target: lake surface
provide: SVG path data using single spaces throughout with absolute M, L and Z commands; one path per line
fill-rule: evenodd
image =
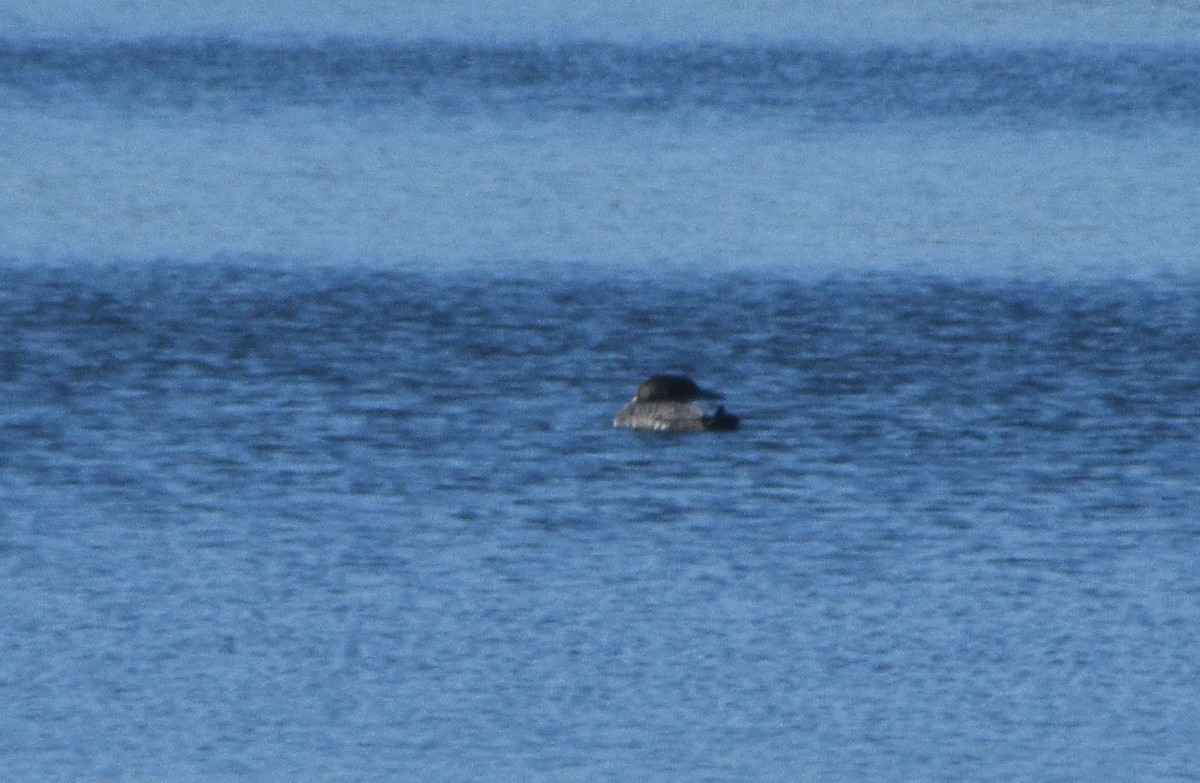
M 0 47 L 0 495 L 0 754 L 17 780 L 1194 780 L 1200 767 L 1200 210 L 1200 15 L 1186 7 L 1062 6 L 1080 28 L 1066 33 L 1032 5 L 968 7 L 957 22 L 924 3 L 854 5 L 861 28 L 819 3 L 803 31 L 793 10 L 753 4 L 687 22 L 665 7 L 638 23 L 586 5 L 557 17 L 514 5 L 486 24 L 454 5 L 271 16 L 253 3 L 221 15 L 91 9 L 64 22 L 62 2 L 7 17 Z M 735 433 L 665 438 L 612 429 L 612 418 L 648 373 L 682 371 L 721 391 L 744 425 Z

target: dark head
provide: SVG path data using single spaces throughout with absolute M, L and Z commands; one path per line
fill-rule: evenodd
M 721 395 L 701 388 L 690 378 L 680 375 L 653 375 L 639 386 L 635 398 L 639 402 L 678 402 L 685 403 L 704 398 L 714 398 L 719 399 Z

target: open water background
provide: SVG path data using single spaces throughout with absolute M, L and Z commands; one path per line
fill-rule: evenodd
M 1195 780 L 1200 774 L 1200 195 L 1200 10 L 1193 4 L 966 4 L 951 15 L 926 2 L 672 7 L 499 5 L 488 17 L 452 4 L 275 7 L 219 3 L 201 11 L 55 3 L 0 12 L 0 565 L 0 758 L 12 780 Z M 728 435 L 660 438 L 611 429 L 611 418 L 647 373 L 682 371 L 723 392 L 745 427 Z

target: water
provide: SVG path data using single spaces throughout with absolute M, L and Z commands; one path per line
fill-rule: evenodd
M 1195 48 L 936 49 L 695 46 L 386 44 L 189 42 L 10 44 L 0 55 L 6 74 L 0 92 L 13 110 L 0 120 L 7 148 L 0 156 L 0 178 L 13 184 L 0 199 L 0 257 L 86 260 L 264 258 L 359 265 L 505 266 L 530 261 L 642 266 L 772 267 L 828 272 L 911 268 L 912 264 L 972 273 L 999 267 L 1129 275 L 1191 268 L 1200 235 L 1193 184 L 1200 176 L 1196 138 L 1200 91 Z
M 713 5 L 708 15 L 649 5 L 641 17 L 583 5 L 558 14 L 523 3 L 483 20 L 452 4 L 336 11 L 316 3 L 276 16 L 252 3 L 217 10 L 0 9 L 0 180 L 0 629 L 0 752 L 17 780 L 1195 780 L 1200 768 L 1200 466 L 1200 314 L 1198 14 L 1191 6 L 1062 5 L 1076 33 L 1035 5 L 973 5 L 952 16 L 913 2 L 811 9 Z M 611 418 L 647 373 L 682 371 L 723 392 L 744 428 L 724 436 L 660 437 L 613 430 Z

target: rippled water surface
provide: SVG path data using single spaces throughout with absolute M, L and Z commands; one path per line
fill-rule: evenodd
M 853 779 L 895 774 L 933 778 L 1186 778 L 1195 767 L 1197 559 L 1200 550 L 1195 284 L 1078 285 L 851 278 L 816 282 L 718 277 L 676 286 L 594 275 L 435 279 L 420 274 L 155 265 L 143 270 L 10 268 L 4 275 L 3 451 L 6 729 L 3 736 L 19 773 L 139 777 L 342 775 L 587 778 L 641 774 Z M 662 366 L 693 372 L 724 391 L 746 426 L 731 435 L 654 438 L 611 429 L 610 418 L 641 376 Z
M 1200 767 L 1200 352 L 1198 24 L 1190 4 L 964 4 L 951 15 L 929 3 L 713 3 L 705 15 L 666 7 L 498 5 L 489 22 L 461 5 L 214 4 L 154 9 L 55 1 L 0 13 L 0 665 L 0 759 L 12 780 L 676 780 L 1193 781 Z M 613 429 L 612 417 L 648 373 L 690 373 L 744 420 L 738 432 L 666 438 Z

